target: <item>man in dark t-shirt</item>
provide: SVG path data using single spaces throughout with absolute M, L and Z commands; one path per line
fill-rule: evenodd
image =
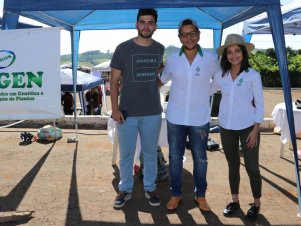
M 144 160 L 144 166 L 143 179 L 145 192 L 145 196 L 148 200 L 149 204 L 153 206 L 159 206 L 161 203 L 160 199 L 156 193 L 157 161 L 157 147 L 161 123 L 161 115 L 162 109 L 160 101 L 159 89 L 157 84 L 158 74 L 158 69 L 162 61 L 164 50 L 164 46 L 151 38 L 157 27 L 157 11 L 153 9 L 140 9 L 137 16 L 136 28 L 138 33 L 137 37 L 124 42 L 117 46 L 110 64 L 111 68 L 111 77 L 110 88 L 112 112 L 112 118 L 116 121 L 120 147 L 120 172 L 119 193 L 114 201 L 114 207 L 119 208 L 125 205 L 126 201 L 130 200 L 133 187 L 133 165 L 137 136 L 140 135 L 142 152 Z

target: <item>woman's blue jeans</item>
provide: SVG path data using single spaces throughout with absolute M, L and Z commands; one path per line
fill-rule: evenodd
M 208 138 L 209 128 L 209 123 L 201 126 L 192 126 L 178 125 L 171 123 L 168 120 L 167 124 L 168 132 L 169 154 L 170 187 L 171 195 L 180 197 L 182 194 L 182 179 L 183 161 L 183 157 L 185 152 L 186 140 L 188 135 L 193 159 L 193 173 L 195 185 L 194 191 L 197 197 L 205 197 L 207 186 L 206 173 L 207 175 L 207 155 L 206 151 Z
M 156 185 L 155 183 L 157 175 L 157 154 L 158 142 L 161 126 L 161 122 L 162 120 L 161 115 L 145 116 L 133 117 L 129 117 L 121 124 L 117 124 L 117 131 L 119 139 L 120 151 L 120 174 L 119 191 L 128 192 L 132 192 L 133 184 L 133 170 L 134 158 L 138 133 L 138 131 L 140 136 L 141 142 L 141 152 L 143 153 L 144 163 L 144 169 L 143 176 L 144 187 L 145 191 L 152 191 L 156 190 Z

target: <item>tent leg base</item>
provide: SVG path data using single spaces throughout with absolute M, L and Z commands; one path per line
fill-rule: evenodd
M 74 138 L 67 138 L 67 143 L 74 143 L 78 142 L 78 139 Z

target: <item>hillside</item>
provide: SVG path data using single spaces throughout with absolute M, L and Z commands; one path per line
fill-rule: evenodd
M 79 54 L 78 59 L 78 64 L 79 66 L 91 68 L 96 65 L 108 60 L 112 58 L 113 54 L 114 53 L 110 52 L 104 53 L 98 50 L 93 50 L 95 51 L 90 51 Z M 62 55 L 61 58 L 61 64 L 70 64 L 71 62 L 71 54 L 66 54 L 68 55 Z

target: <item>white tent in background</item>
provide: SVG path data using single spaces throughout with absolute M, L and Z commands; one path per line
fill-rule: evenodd
M 92 70 L 96 70 L 102 72 L 109 72 L 111 69 L 110 65 L 111 61 L 112 60 L 107 60 L 109 61 L 106 61 L 97 65 L 92 68 Z

